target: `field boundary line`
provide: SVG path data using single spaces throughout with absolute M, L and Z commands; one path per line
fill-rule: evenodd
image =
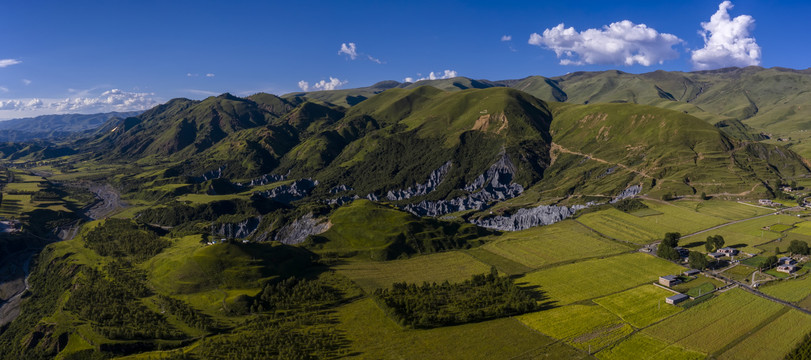
M 751 329 L 745 334 L 733 340 L 720 349 L 710 355 L 711 357 L 716 358 L 729 350 L 745 340 L 761 329 L 767 326 L 778 319 L 780 317 L 789 312 L 791 309 L 787 307 L 782 307 L 775 312 L 756 326 Z

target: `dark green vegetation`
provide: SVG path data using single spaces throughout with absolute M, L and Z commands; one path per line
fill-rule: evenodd
M 811 359 L 811 333 L 808 333 L 803 340 L 796 348 L 786 355 L 785 360 L 804 360 Z
M 681 256 L 680 256 L 679 252 L 675 249 L 678 245 L 679 239 L 681 236 L 681 234 L 676 232 L 670 232 L 666 233 L 664 238 L 658 246 L 657 249 L 657 256 L 673 261 L 679 260 Z
M 85 245 L 95 251 L 102 256 L 110 256 L 118 258 L 131 258 L 137 261 L 143 261 L 157 254 L 164 248 L 169 246 L 169 242 L 159 237 L 155 232 L 128 220 L 116 219 L 110 219 L 99 226 L 90 230 L 84 235 Z
M 520 314 L 539 309 L 537 300 L 526 291 L 520 288 L 508 277 L 500 277 L 494 267 L 490 274 L 475 275 L 469 280 L 454 285 L 447 282 L 438 285 L 425 282 L 421 285 L 402 283 L 394 283 L 391 289 L 379 289 L 375 291 L 374 296 L 400 324 L 416 328 L 428 328 L 458 324 Z

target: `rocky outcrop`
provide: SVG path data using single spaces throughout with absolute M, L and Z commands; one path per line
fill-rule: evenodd
M 332 199 L 330 199 L 326 200 L 326 203 L 330 205 L 336 205 L 341 206 L 345 204 L 350 203 L 355 200 L 359 199 L 360 197 L 356 195 L 352 196 L 344 196 Z
M 639 185 L 632 185 L 621 192 L 610 201 L 610 203 L 615 203 L 621 200 L 628 198 L 630 198 L 637 195 L 641 192 L 643 186 Z
M 320 234 L 331 228 L 331 224 L 326 218 L 314 218 L 311 212 L 309 213 L 294 221 L 294 222 L 284 226 L 274 235 L 274 240 L 281 242 L 288 245 L 294 245 L 305 241 L 308 236 Z
M 225 223 L 212 225 L 212 229 L 214 233 L 226 238 L 247 238 L 257 230 L 262 219 L 261 215 L 256 217 L 250 218 L 238 223 Z
M 415 185 L 406 189 L 396 190 L 389 191 L 386 195 L 386 199 L 393 201 L 404 200 L 413 197 L 426 195 L 438 187 L 452 166 L 451 161 L 448 161 L 430 174 L 428 180 L 424 183 Z
M 249 182 L 244 184 L 242 183 L 237 183 L 237 185 L 251 187 L 265 185 L 276 182 L 285 180 L 288 178 L 284 175 L 265 174 L 257 178 L 253 179 Z
M 585 205 L 576 205 L 572 207 L 548 205 L 542 205 L 534 208 L 524 208 L 517 210 L 514 214 L 507 216 L 498 216 L 471 221 L 473 223 L 479 226 L 502 231 L 517 231 L 527 229 L 531 227 L 543 225 L 549 225 L 563 220 L 574 215 L 575 211 L 588 207 Z
M 306 179 L 295 180 L 291 185 L 282 185 L 266 191 L 258 192 L 256 193 L 265 197 L 282 203 L 289 204 L 290 202 L 298 200 L 308 196 L 313 188 L 315 188 L 318 184 L 318 180 Z
M 209 180 L 221 178 L 224 170 L 225 170 L 225 166 L 220 166 L 220 167 L 214 170 L 209 171 L 201 175 L 202 176 L 193 177 L 194 182 L 199 183 L 201 183 Z
M 339 193 L 353 190 L 354 189 L 346 185 L 340 184 L 329 190 L 330 194 L 337 194 Z
M 418 203 L 405 205 L 403 209 L 419 216 L 437 216 L 459 211 L 472 210 L 481 210 L 487 208 L 492 202 L 506 200 L 520 195 L 524 190 L 521 185 L 513 182 L 515 174 L 515 168 L 507 155 L 502 153 L 502 157 L 485 172 L 463 189 L 471 193 L 469 195 L 448 200 L 430 201 L 423 201 Z

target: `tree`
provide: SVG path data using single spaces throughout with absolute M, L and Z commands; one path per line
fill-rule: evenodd
M 702 200 L 709 200 L 710 198 L 711 197 L 707 196 L 706 192 L 702 192 L 701 195 L 700 194 Z
M 774 249 L 775 255 L 779 255 L 781 252 L 779 247 L 775 247 L 775 251 Z
M 778 262 L 778 258 L 776 256 L 772 255 L 767 258 L 763 264 L 763 268 L 766 269 L 773 267 Z
M 705 248 L 706 248 L 708 252 L 716 251 L 724 246 L 725 242 L 724 238 L 720 235 L 715 235 L 713 236 L 708 236 L 705 244 Z
M 657 248 L 657 256 L 666 259 L 670 260 L 675 261 L 679 260 L 679 256 L 678 251 L 675 250 L 674 247 L 670 246 L 663 241 Z
M 800 240 L 792 240 L 788 248 L 788 252 L 792 254 L 794 254 L 809 255 L 810 251 L 809 250 L 809 246 L 807 242 Z
M 674 248 L 678 246 L 678 242 L 680 237 L 681 237 L 680 233 L 676 232 L 669 232 L 667 233 L 666 233 L 663 242 L 662 240 L 662 244 L 666 245 L 672 248 Z
M 707 240 L 705 243 L 705 248 L 707 251 L 708 252 L 713 252 L 715 246 L 714 243 L 712 236 L 708 237 L 707 236 Z
M 702 270 L 706 268 L 709 264 L 708 258 L 704 254 L 694 251 L 690 251 L 688 261 L 691 268 Z

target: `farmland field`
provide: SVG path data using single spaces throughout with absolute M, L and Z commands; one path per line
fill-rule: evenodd
M 782 309 L 781 305 L 748 293 L 740 289 L 734 289 L 721 294 L 713 299 L 697 305 L 674 316 L 643 330 L 644 333 L 664 341 L 673 342 L 690 349 L 710 353 L 720 350 L 735 340 L 743 336 Z
M 681 240 L 686 244 L 694 244 L 688 247 L 693 251 L 698 251 L 706 253 L 704 246 L 704 242 L 708 236 L 721 235 L 725 240 L 725 246 L 729 246 L 734 247 L 744 252 L 757 254 L 763 251 L 755 246 L 780 238 L 781 234 L 777 232 L 763 229 L 764 227 L 779 224 L 793 224 L 801 221 L 798 218 L 786 215 L 774 215 L 742 222 L 727 226 L 691 237 Z
M 771 359 L 778 360 L 783 358 L 785 354 L 795 347 L 798 342 L 809 332 L 811 332 L 811 316 L 800 312 L 796 310 L 790 310 L 765 326 L 759 329 L 739 343 L 719 356 L 718 359 L 762 359 L 766 360 Z
M 804 221 L 797 224 L 795 224 L 795 228 L 789 232 L 809 236 L 811 236 L 811 222 L 805 221 Z
M 792 231 L 787 232 L 783 233 L 783 237 L 777 240 L 759 245 L 758 244 L 757 248 L 763 250 L 763 254 L 774 254 L 776 248 L 779 248 L 781 252 L 786 252 L 792 240 L 799 240 L 804 241 L 811 244 L 811 236 L 798 233 Z M 807 224 L 810 222 L 804 221 L 802 222 L 795 225 Z
M 603 350 L 596 354 L 597 359 L 610 360 L 639 359 L 660 360 L 698 360 L 705 359 L 707 355 L 686 349 L 677 345 L 671 345 L 669 342 L 657 339 L 642 333 L 636 333 L 627 339 L 614 346 L 613 348 Z
M 603 296 L 628 289 L 644 283 L 654 281 L 661 275 L 683 272 L 682 267 L 652 256 L 640 253 L 618 255 L 602 259 L 593 259 L 541 270 L 526 275 L 516 280 L 519 285 L 538 285 L 551 299 L 561 305 Z
M 577 221 L 601 233 L 614 238 L 640 244 L 647 244 L 663 237 L 665 231 L 658 227 L 659 219 L 663 217 L 659 215 L 650 216 L 642 218 L 614 209 L 606 210 L 585 214 L 577 218 Z
M 564 341 L 577 348 L 587 351 L 591 348 L 592 352 L 609 345 L 623 337 L 632 333 L 633 329 L 630 325 L 624 322 L 620 318 L 604 308 L 596 305 L 570 305 L 518 316 L 517 319 L 531 328 L 550 336 Z
M 749 218 L 774 212 L 774 209 L 769 209 L 757 206 L 753 206 L 731 201 L 715 200 L 706 201 L 690 200 L 678 200 L 670 203 L 702 214 L 716 217 L 728 220 L 736 220 Z
M 811 275 L 806 275 L 797 279 L 784 280 L 774 283 L 772 283 L 760 289 L 763 293 L 791 302 L 798 302 L 811 295 Z
M 501 256 L 491 252 L 481 247 L 477 247 L 466 251 L 467 254 L 482 262 L 496 267 L 499 272 L 511 275 L 522 274 L 534 270 L 524 265 Z
M 642 286 L 604 297 L 594 300 L 594 302 L 607 309 L 635 327 L 642 328 L 670 316 L 680 312 L 683 308 L 665 303 L 665 298 L 674 294 L 670 291 L 651 285 L 644 285 Z
M 364 299 L 341 307 L 337 311 L 338 327 L 352 343 L 353 357 L 365 359 L 425 359 L 432 358 L 455 359 L 510 359 L 529 352 L 536 358 L 570 358 L 574 359 L 587 358 L 586 354 L 534 331 L 513 318 L 505 318 L 477 323 L 426 330 L 414 330 L 402 328 L 392 320 L 370 299 Z
M 724 271 L 722 274 L 723 275 L 734 280 L 748 283 L 751 279 L 752 273 L 758 269 L 740 263 L 739 265 L 735 266 Z
M 440 283 L 446 280 L 453 282 L 457 282 L 469 279 L 472 275 L 490 272 L 490 266 L 461 251 L 456 251 L 419 256 L 410 259 L 381 262 L 355 262 L 344 265 L 336 266 L 337 271 L 346 276 L 366 290 L 372 290 L 376 288 L 389 288 L 393 282 L 405 282 L 421 284 L 423 281 Z
M 615 254 L 632 250 L 629 246 L 603 238 L 575 221 L 564 221 L 548 226 L 541 226 L 515 232 L 508 232 L 482 247 L 486 250 L 531 268 L 536 268 L 550 264 L 583 258 Z

